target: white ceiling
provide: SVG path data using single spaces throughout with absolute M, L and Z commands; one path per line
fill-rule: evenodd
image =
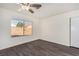
M 29 13 L 31 12 L 25 11 L 20 11 L 20 13 L 22 13 L 26 15 L 29 15 L 36 18 L 43 18 L 53 15 L 51 16 L 55 15 L 65 12 L 67 12 L 79 9 L 79 3 L 42 3 L 41 2 L 42 6 L 40 9 L 36 10 L 34 8 L 35 13 L 33 14 Z M 7 9 L 19 12 L 18 10 L 20 6 L 18 4 L 12 3 L 8 3 L 10 4 L 4 3 L 6 4 L 0 4 L 0 7 L 7 8 Z

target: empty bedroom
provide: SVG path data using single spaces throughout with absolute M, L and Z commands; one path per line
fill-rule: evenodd
M 0 3 L 0 56 L 79 56 L 79 3 Z

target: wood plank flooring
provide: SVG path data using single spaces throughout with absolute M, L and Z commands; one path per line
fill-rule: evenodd
M 36 40 L 34 41 L 20 45 L 13 47 L 2 50 L 0 50 L 0 56 L 79 56 L 79 49 L 73 48 L 72 48 L 58 44 L 49 42 L 42 40 Z

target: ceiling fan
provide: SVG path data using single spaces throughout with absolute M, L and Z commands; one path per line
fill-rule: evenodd
M 20 3 L 21 9 L 22 10 L 26 10 L 32 13 L 34 13 L 33 9 L 32 8 L 38 9 L 43 6 L 41 4 L 37 4 L 25 3 Z

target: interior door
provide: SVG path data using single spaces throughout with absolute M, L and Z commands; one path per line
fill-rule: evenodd
M 79 17 L 73 17 L 75 18 L 71 18 L 71 46 L 79 48 Z

